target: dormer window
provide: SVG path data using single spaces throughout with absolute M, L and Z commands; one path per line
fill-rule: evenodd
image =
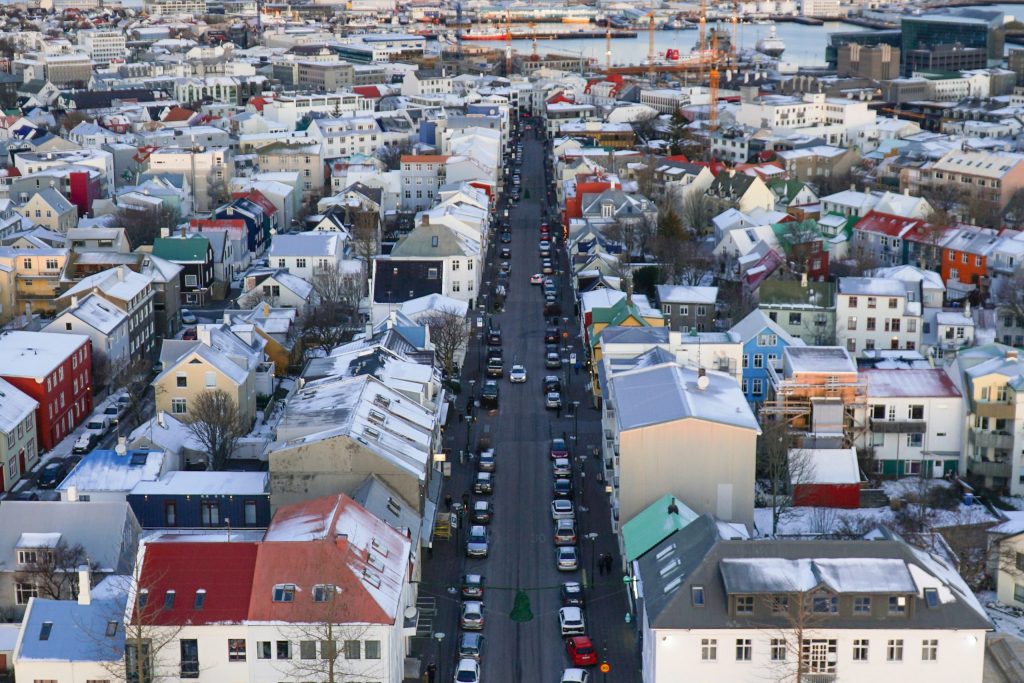
M 145 608 L 148 601 L 149 591 L 148 589 L 143 589 L 139 591 L 138 598 L 138 605 L 140 609 Z
M 29 550 L 17 550 L 17 558 L 18 564 L 27 565 L 32 564 L 36 564 L 38 559 L 38 552 L 34 549 Z
M 938 607 L 939 603 L 938 588 L 924 588 L 924 596 L 926 604 L 929 608 Z
M 118 627 L 118 622 L 115 620 L 108 620 L 107 625 L 105 633 L 106 637 L 113 637 L 116 635 Z
M 752 614 L 754 610 L 754 596 L 738 596 L 735 600 L 735 612 L 738 614 Z
M 321 603 L 329 601 L 339 590 L 337 586 L 330 584 L 319 584 L 313 586 L 313 601 L 317 603 Z
M 817 595 L 812 598 L 812 608 L 814 613 L 835 614 L 838 610 L 838 599 L 836 596 L 824 595 Z
M 273 593 L 273 602 L 293 602 L 296 588 L 294 584 L 279 584 L 274 586 Z
M 691 600 L 694 607 L 703 607 L 705 604 L 705 595 L 703 586 L 693 586 L 691 589 Z
M 891 615 L 902 615 L 906 613 L 907 603 L 907 598 L 904 596 L 890 596 L 888 602 L 888 613 Z

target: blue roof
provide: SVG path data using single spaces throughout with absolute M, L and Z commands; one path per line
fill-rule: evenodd
M 25 616 L 19 651 L 15 654 L 18 659 L 92 662 L 120 660 L 123 656 L 125 640 L 123 618 L 127 595 L 119 588 L 127 582 L 125 577 L 109 577 L 93 588 L 94 597 L 89 605 L 82 605 L 76 600 L 58 600 L 34 598 Z M 112 620 L 117 622 L 113 636 L 107 636 L 108 625 Z M 52 625 L 44 630 L 44 625 L 47 621 Z

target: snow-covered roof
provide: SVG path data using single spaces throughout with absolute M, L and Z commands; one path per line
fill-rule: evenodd
M 662 285 L 656 285 L 658 302 L 665 303 L 679 303 L 712 305 L 716 303 L 718 295 L 718 287 L 708 286 Z
M 839 293 L 849 295 L 876 296 L 906 297 L 906 287 L 898 280 L 885 278 L 849 277 L 844 277 L 839 279 Z
M 275 236 L 268 252 L 268 258 L 291 257 L 333 257 L 337 254 L 341 244 L 339 233 L 321 232 L 310 232 L 291 235 L 279 235 Z
M 945 371 L 937 368 L 921 369 L 881 369 L 873 368 L 860 371 L 860 375 L 867 383 L 867 394 L 869 398 L 912 397 L 960 397 L 961 394 Z
M 52 372 L 82 346 L 89 342 L 89 336 L 77 334 L 23 331 L 8 331 L 0 335 L 0 375 L 15 377 L 44 378 Z
M 268 491 L 269 474 L 265 472 L 226 472 L 204 471 L 170 471 L 158 479 L 140 481 L 131 491 L 132 495 L 205 495 L 210 496 L 263 494 Z
M 128 319 L 127 314 L 99 295 L 91 293 L 84 298 L 79 300 L 61 312 L 56 323 L 62 329 L 63 325 L 59 323 L 59 318 L 69 314 L 107 336 Z M 53 327 L 53 332 L 58 330 L 52 324 L 47 329 Z
M 860 484 L 860 472 L 855 448 L 844 449 L 791 449 L 789 453 L 793 485 L 808 484 Z M 794 458 L 798 459 L 795 465 Z
M 0 434 L 9 434 L 14 433 L 18 425 L 22 423 L 27 417 L 33 413 L 38 406 L 38 402 L 0 377 Z
M 151 481 L 157 479 L 164 464 L 164 453 L 160 451 L 132 450 L 127 451 L 122 455 L 113 450 L 102 449 L 93 451 L 83 458 L 71 471 L 58 488 L 65 491 L 73 485 L 80 492 L 101 491 L 128 492 L 140 481 Z
M 913 594 L 917 592 L 914 580 L 907 565 L 903 560 L 892 558 L 822 558 L 792 559 L 777 557 L 755 558 L 723 558 L 719 565 L 726 592 L 751 594 L 808 592 L 822 585 L 842 594 Z
M 794 372 L 837 373 L 855 373 L 857 369 L 856 363 L 844 348 L 836 346 L 790 346 L 783 351 L 785 365 Z
M 109 296 L 124 301 L 131 302 L 134 297 L 144 292 L 151 285 L 152 280 L 149 276 L 137 273 L 124 266 L 119 266 L 86 277 L 62 294 L 60 298 L 67 298 L 89 292 L 95 288 L 100 290 Z

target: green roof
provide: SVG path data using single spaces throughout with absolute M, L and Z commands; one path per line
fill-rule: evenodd
M 659 499 L 640 512 L 621 527 L 627 561 L 632 562 L 660 543 L 672 534 L 684 528 L 698 518 L 697 514 L 673 495 L 669 494 Z M 669 513 L 669 507 L 674 504 L 677 512 Z
M 641 327 L 650 327 L 651 325 L 643 316 L 639 308 L 633 303 L 627 303 L 627 298 L 622 298 L 612 306 L 607 308 L 596 308 L 592 311 L 591 323 L 588 334 L 592 349 L 600 342 L 600 335 L 604 328 L 596 331 L 596 325 L 606 323 L 606 327 L 620 326 L 622 322 L 631 317 L 635 318 Z
M 187 238 L 159 238 L 154 241 L 153 250 L 154 255 L 173 262 L 205 262 L 210 244 L 208 238 L 195 236 Z

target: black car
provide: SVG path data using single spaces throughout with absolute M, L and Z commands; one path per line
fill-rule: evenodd
M 500 238 L 501 242 L 505 244 L 511 243 L 512 239 L 512 235 L 510 231 L 505 231 L 501 233 Z
M 559 340 L 559 332 L 557 328 L 553 327 L 547 327 L 545 330 L 544 339 L 545 343 L 550 343 L 557 344 Z
M 489 328 L 487 339 L 487 344 L 490 346 L 501 346 L 502 342 L 501 330 L 493 326 Z
M 49 461 L 41 470 L 38 478 L 37 483 L 40 488 L 53 489 L 57 487 L 63 479 L 66 471 L 66 467 L 64 463 L 59 461 Z
M 494 449 L 488 449 L 483 451 L 478 455 L 477 464 L 479 470 L 492 472 L 496 471 L 496 459 Z
M 584 607 L 584 595 L 581 584 L 577 582 L 564 582 L 561 587 L 561 597 L 563 606 L 569 606 Z
M 502 247 L 500 251 L 500 259 L 511 259 L 512 255 L 510 248 L 506 247 Z
M 560 379 L 554 375 L 548 375 L 544 377 L 543 386 L 543 392 L 545 395 L 551 391 L 560 392 L 561 390 L 561 386 Z
M 499 395 L 498 383 L 494 380 L 487 380 L 483 386 L 481 394 L 481 405 L 497 407 L 498 403 Z
M 573 489 L 572 480 L 567 478 L 559 478 L 554 480 L 554 486 L 553 490 L 555 498 L 573 498 Z
M 472 510 L 470 513 L 470 520 L 472 524 L 480 525 L 484 525 L 488 524 L 492 521 L 494 512 L 493 504 L 489 501 L 483 500 L 479 500 L 474 502 Z

